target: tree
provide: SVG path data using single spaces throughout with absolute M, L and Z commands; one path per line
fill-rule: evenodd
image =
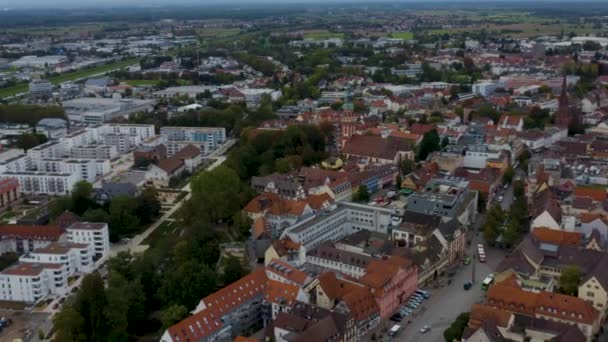
M 87 341 L 98 342 L 106 341 L 105 336 L 107 324 L 104 314 L 105 307 L 107 304 L 107 298 L 105 292 L 103 281 L 99 273 L 95 272 L 85 276 L 82 281 L 80 289 L 76 296 L 74 307 L 80 314 L 83 319 L 82 331 L 87 338 Z
M 186 306 L 180 305 L 172 305 L 163 311 L 162 317 L 163 329 L 166 329 L 179 322 L 188 316 L 188 310 Z
M 26 151 L 34 147 L 46 142 L 48 140 L 46 136 L 42 134 L 28 133 L 22 133 L 18 138 L 17 142 L 17 146 L 25 151 Z
M 401 189 L 402 179 L 401 175 L 402 174 L 398 173 L 395 181 L 396 189 L 399 190 Z
M 469 313 L 465 312 L 460 314 L 452 324 L 445 330 L 443 334 L 446 342 L 452 342 L 455 340 L 459 340 L 461 339 L 465 329 L 468 325 L 469 319 Z
M 136 199 L 137 205 L 135 212 L 136 215 L 139 219 L 141 224 L 149 224 L 160 214 L 161 204 L 157 197 L 157 193 L 156 189 L 152 188 L 145 188 L 141 193 Z
M 559 288 L 559 292 L 574 296 L 576 296 L 578 291 L 578 286 L 581 280 L 582 273 L 579 267 L 575 265 L 571 265 L 573 266 L 568 266 L 562 270 L 559 280 L 558 284 Z
M 407 159 L 401 161 L 399 166 L 402 174 L 405 175 L 406 175 L 414 171 L 416 164 L 413 160 Z
M 503 211 L 500 206 L 495 205 L 489 209 L 486 215 L 486 220 L 483 226 L 483 235 L 484 239 L 490 243 L 494 243 L 498 237 L 502 233 L 501 229 L 505 220 L 505 215 Z
M 135 215 L 135 211 L 137 207 L 137 202 L 128 196 L 123 195 L 121 196 L 117 196 L 111 199 L 109 211 L 110 219 L 110 237 L 112 241 L 117 241 L 122 236 L 134 232 L 138 229 L 140 220 Z
M 367 186 L 365 184 L 361 184 L 355 196 L 354 195 L 354 200 L 358 202 L 368 202 L 370 198 L 370 194 L 369 194 Z
M 229 257 L 226 261 L 223 272 L 222 279 L 224 286 L 228 285 L 240 279 L 248 273 L 246 269 L 242 265 L 241 261 L 237 258 L 233 257 Z
M 215 272 L 206 265 L 193 260 L 190 260 L 183 263 L 171 272 L 166 274 L 160 289 L 160 295 L 164 303 L 168 305 L 184 305 L 189 309 L 193 309 L 198 301 L 216 290 L 216 277 Z
M 70 210 L 79 215 L 81 215 L 88 210 L 91 206 L 95 205 L 95 204 L 91 197 L 93 190 L 92 184 L 86 181 L 79 181 L 74 185 L 71 196 L 72 200 L 73 206 Z
M 440 150 L 440 138 L 438 134 L 437 130 L 434 129 L 426 133 L 425 133 L 419 147 L 418 156 L 418 160 L 426 160 L 427 158 L 432 152 Z
M 84 319 L 71 303 L 67 302 L 63 307 L 61 311 L 57 313 L 53 320 L 54 328 L 56 332 L 54 337 L 54 341 L 61 342 L 74 342 L 87 341 L 87 337 L 83 331 L 84 323 Z
M 73 200 L 69 197 L 62 197 L 56 199 L 49 202 L 48 207 L 50 217 L 53 219 L 57 217 L 66 211 L 72 210 L 73 206 Z
M 96 209 L 88 209 L 82 216 L 82 220 L 88 222 L 108 222 L 110 221 L 110 217 L 108 213 L 104 210 L 100 208 Z
M 503 185 L 510 184 L 512 183 L 515 173 L 514 169 L 510 166 L 505 170 L 504 174 L 503 172 L 502 183 Z
M 241 183 L 239 178 L 234 170 L 225 166 L 220 166 L 210 171 L 205 171 L 194 177 L 191 182 L 192 194 L 192 198 L 184 208 L 184 220 L 192 223 L 192 219 L 196 219 L 204 218 L 216 222 L 220 220 L 227 219 L 240 209 L 241 199 L 238 197 L 241 192 Z

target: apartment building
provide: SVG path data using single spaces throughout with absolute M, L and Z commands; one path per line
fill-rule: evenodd
M 19 183 L 21 193 L 26 194 L 69 195 L 75 184 L 82 179 L 80 177 L 77 173 L 53 173 L 34 171 L 25 171 L 23 172 L 5 172 L 2 176 L 5 178 L 15 178 Z
M 135 146 L 133 143 L 132 136 L 128 134 L 120 133 L 108 133 L 101 135 L 102 143 L 105 145 L 114 146 L 119 153 L 123 154 L 128 152 L 132 150 Z
M 0 272 L 0 300 L 11 301 L 34 303 L 43 298 L 49 294 L 63 294 L 67 291 L 68 277 L 65 265 L 58 263 L 18 263 Z
M 46 246 L 53 242 L 58 242 L 64 240 L 63 236 L 63 232 L 58 226 L 44 226 L 26 225 L 4 224 L 0 226 L 0 255 L 9 252 L 15 252 L 19 254 L 26 253 Z
M 226 133 L 225 128 L 186 127 L 162 127 L 160 133 L 165 141 L 168 156 L 171 156 L 181 150 L 188 145 L 193 145 L 199 147 L 203 155 L 209 154 L 220 146 L 226 139 Z
M 8 178 L 0 180 L 0 208 L 3 208 L 19 200 L 20 198 L 19 183 L 17 179 L 11 178 Z
M 110 145 L 83 145 L 85 146 L 73 147 L 70 152 L 70 157 L 80 159 L 103 159 L 110 160 L 115 159 L 118 155 L 118 150 L 116 146 Z
M 64 264 L 69 276 L 78 273 L 84 274 L 92 272 L 94 268 L 93 256 L 94 252 L 93 245 L 89 243 L 83 244 L 67 242 L 53 242 L 46 246 L 38 248 L 21 256 L 18 261 L 22 263 L 47 264 Z
M 97 263 L 99 259 L 104 259 L 108 254 L 110 250 L 110 244 L 108 224 L 104 223 L 77 222 L 66 228 L 67 237 L 67 241 L 75 243 L 93 244 L 94 259 Z

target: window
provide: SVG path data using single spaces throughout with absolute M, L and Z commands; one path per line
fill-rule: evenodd
M 594 296 L 594 292 L 589 291 L 588 293 L 587 291 L 587 296 L 593 298 Z

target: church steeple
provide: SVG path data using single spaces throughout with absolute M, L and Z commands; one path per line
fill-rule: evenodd
M 567 84 L 566 75 L 564 75 L 563 78 L 561 93 L 560 95 L 558 105 L 559 103 L 558 109 L 556 114 L 556 118 L 555 122 L 558 127 L 567 129 L 570 126 L 571 120 L 569 101 L 567 90 Z

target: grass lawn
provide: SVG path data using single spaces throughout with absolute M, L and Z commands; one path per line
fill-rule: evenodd
M 98 74 L 105 73 L 115 69 L 120 69 L 136 63 L 140 60 L 136 58 L 129 59 L 112 63 L 70 72 L 48 78 L 52 83 L 57 84 L 68 81 L 71 81 L 92 76 Z M 12 87 L 4 88 L 0 88 L 0 98 L 9 97 L 19 93 L 27 92 L 29 87 L 27 83 L 19 84 Z
M 414 38 L 414 36 L 413 32 L 406 31 L 404 32 L 394 32 L 390 34 L 390 37 L 399 39 L 410 40 Z
M 339 38 L 343 39 L 344 37 L 344 33 L 321 32 L 320 32 L 311 32 L 303 34 L 305 39 L 323 40 L 333 38 Z
M 152 87 L 157 86 L 160 81 L 161 80 L 126 80 L 123 82 L 129 84 L 127 85 L 136 86 L 150 86 Z
M 154 230 L 147 238 L 142 241 L 142 245 L 148 245 L 152 248 L 161 240 L 171 234 L 175 234 L 174 230 L 176 230 L 178 224 L 174 221 L 164 221 L 161 225 Z

